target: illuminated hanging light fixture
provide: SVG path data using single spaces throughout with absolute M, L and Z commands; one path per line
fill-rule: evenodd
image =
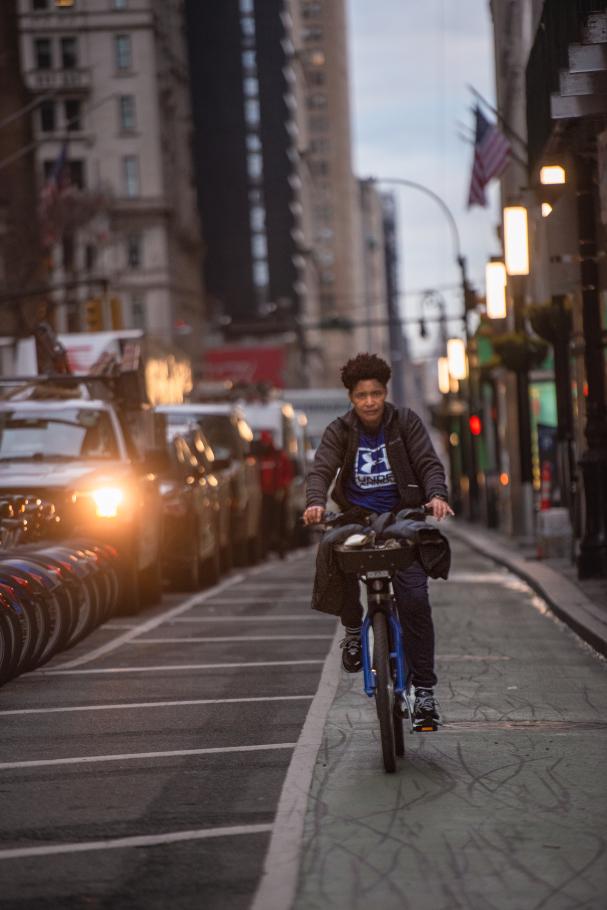
M 529 257 L 527 209 L 523 206 L 510 206 L 503 209 L 503 217 L 505 264 L 508 276 L 529 275 Z
M 447 343 L 447 352 L 449 372 L 452 377 L 457 380 L 465 379 L 467 375 L 467 366 L 465 342 L 459 338 L 450 338 Z
M 504 319 L 507 314 L 506 287 L 507 281 L 506 268 L 503 262 L 499 261 L 491 261 L 486 264 L 485 278 L 486 282 L 486 309 L 488 317 L 492 319 Z
M 451 390 L 451 379 L 449 371 L 449 363 L 447 357 L 440 357 L 437 362 L 438 370 L 438 383 L 439 391 L 443 394 L 448 394 Z

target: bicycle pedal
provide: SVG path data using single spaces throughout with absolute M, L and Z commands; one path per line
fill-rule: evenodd
M 413 726 L 413 732 L 416 733 L 437 732 L 439 726 L 437 722 L 429 720 L 424 720 L 415 722 Z

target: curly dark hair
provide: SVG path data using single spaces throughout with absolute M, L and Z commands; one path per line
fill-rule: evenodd
M 357 356 L 347 361 L 341 370 L 341 380 L 350 393 L 359 381 L 375 379 L 384 386 L 387 386 L 391 376 L 391 368 L 382 358 L 374 354 L 364 353 L 359 353 Z

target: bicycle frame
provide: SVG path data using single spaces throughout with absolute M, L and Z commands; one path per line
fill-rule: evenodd
M 383 612 L 388 620 L 390 636 L 390 657 L 395 663 L 394 693 L 400 695 L 406 691 L 408 673 L 404 651 L 402 630 L 398 614 L 394 608 L 393 595 L 390 589 L 390 579 L 388 575 L 379 579 L 367 579 L 363 575 L 362 579 L 369 589 L 369 598 L 368 609 L 362 624 L 361 636 L 364 690 L 368 697 L 373 697 L 376 689 L 376 679 L 372 667 L 371 650 L 369 644 L 369 631 L 371 627 L 373 615 L 379 611 Z

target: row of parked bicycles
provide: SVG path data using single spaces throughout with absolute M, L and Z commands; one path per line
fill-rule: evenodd
M 0 539 L 2 543 L 0 554 L 0 685 L 20 674 L 42 666 L 58 653 L 73 647 L 116 611 L 120 595 L 120 563 L 118 551 L 111 545 L 85 539 L 67 540 L 55 543 L 43 542 L 49 524 L 57 520 L 52 505 L 39 500 L 29 500 L 25 497 L 14 497 L 0 500 Z

